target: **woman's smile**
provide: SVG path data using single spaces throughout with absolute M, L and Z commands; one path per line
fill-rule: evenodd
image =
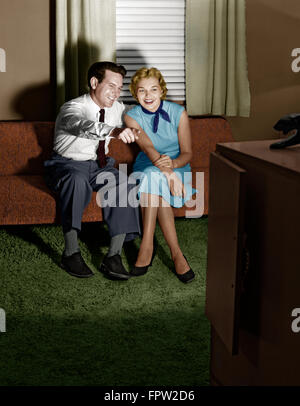
M 137 97 L 140 104 L 145 108 L 153 112 L 154 112 L 159 108 L 161 101 L 162 90 L 160 86 L 157 78 L 153 77 L 149 78 L 145 78 L 140 80 L 137 87 Z

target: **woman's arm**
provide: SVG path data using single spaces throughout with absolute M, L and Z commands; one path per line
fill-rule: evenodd
M 180 148 L 180 154 L 177 158 L 173 160 L 173 167 L 176 168 L 184 166 L 191 161 L 192 157 L 192 147 L 191 134 L 188 114 L 185 110 L 181 116 L 178 129 L 178 136 Z
M 173 169 L 185 166 L 185 165 L 191 161 L 192 155 L 191 130 L 190 132 L 189 118 L 186 111 L 183 111 L 180 120 L 178 130 L 178 137 L 180 149 L 180 155 L 176 159 L 172 160 L 166 155 L 162 155 L 160 159 L 156 161 L 156 166 L 160 168 L 164 167 L 168 167 Z
M 139 135 L 137 140 L 136 138 L 136 142 L 144 153 L 147 155 L 153 164 L 160 158 L 160 156 L 159 152 L 155 149 L 151 140 L 148 136 L 136 121 L 128 115 L 126 114 L 124 118 L 125 123 L 127 127 L 132 128 L 139 130 Z

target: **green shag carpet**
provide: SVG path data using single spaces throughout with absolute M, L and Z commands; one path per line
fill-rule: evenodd
M 172 262 L 159 226 L 156 231 L 158 250 L 152 266 L 146 275 L 125 281 L 113 281 L 106 278 L 98 271 L 101 260 L 107 251 L 110 239 L 105 225 L 97 223 L 84 224 L 80 236 L 80 244 L 82 255 L 95 274 L 91 279 L 80 279 L 72 277 L 58 266 L 64 246 L 61 226 L 10 226 L 0 228 L 1 259 L 0 268 L 0 307 L 6 312 L 6 332 L 0 334 L 0 386 L 178 386 L 200 386 L 209 384 L 209 323 L 204 314 L 207 234 L 207 218 L 176 220 L 176 227 L 181 247 L 196 275 L 196 280 L 186 285 L 180 282 L 170 270 Z M 138 240 L 125 246 L 123 257 L 125 267 L 134 263 L 139 243 Z

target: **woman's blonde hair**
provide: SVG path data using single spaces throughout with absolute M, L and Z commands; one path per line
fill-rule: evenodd
M 130 91 L 133 97 L 137 100 L 137 91 L 138 83 L 141 79 L 154 77 L 158 79 L 160 87 L 161 87 L 162 91 L 161 99 L 164 100 L 166 97 L 168 89 L 167 88 L 166 83 L 160 71 L 154 67 L 150 68 L 143 67 L 138 70 L 133 76 L 131 80 L 131 82 L 129 86 Z

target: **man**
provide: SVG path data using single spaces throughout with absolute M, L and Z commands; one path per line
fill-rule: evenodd
M 134 142 L 138 135 L 137 130 L 128 128 L 118 128 L 122 123 L 125 106 L 118 101 L 126 72 L 125 67 L 109 62 L 97 62 L 88 69 L 88 84 L 91 92 L 65 103 L 61 108 L 55 123 L 54 151 L 51 159 L 45 162 L 47 185 L 58 194 L 60 204 L 65 247 L 60 266 L 73 276 L 84 278 L 94 275 L 83 259 L 78 246 L 78 233 L 81 229 L 81 220 L 84 209 L 90 201 L 93 191 L 101 191 L 108 174 L 113 176 L 115 181 L 105 185 L 105 190 L 113 188 L 117 195 L 117 203 L 119 198 L 118 194 L 128 194 L 133 185 L 128 184 L 126 176 L 120 174 L 114 166 L 114 160 L 106 156 L 110 139 L 117 138 L 126 143 Z M 129 278 L 129 274 L 122 264 L 121 255 L 123 243 L 137 237 L 140 233 L 139 215 L 138 207 L 121 207 L 103 206 L 103 217 L 107 224 L 111 238 L 109 250 L 101 265 L 100 270 L 113 278 L 125 280 Z

